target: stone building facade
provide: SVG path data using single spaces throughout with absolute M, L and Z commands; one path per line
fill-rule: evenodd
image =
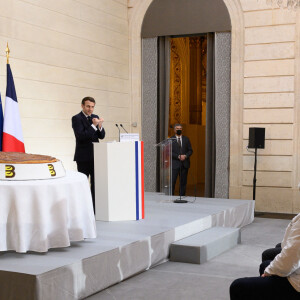
M 299 11 L 288 10 L 269 5 L 263 0 L 224 0 L 229 12 L 232 26 L 231 73 L 230 166 L 229 173 L 230 177 L 229 198 L 252 199 L 252 184 L 254 159 L 252 154 L 247 152 L 248 135 L 249 127 L 266 127 L 266 148 L 258 151 L 258 164 L 256 202 L 256 211 L 263 211 L 289 213 L 298 213 L 300 202 L 298 187 L 300 181 L 299 174 L 299 123 L 298 119 L 299 111 L 299 61 L 300 55 L 299 40 L 300 24 Z M 141 102 L 140 93 L 140 73 L 141 65 L 140 30 L 143 17 L 152 1 L 147 1 L 130 0 L 129 5 L 129 28 L 131 51 L 130 64 L 132 87 L 131 100 L 139 106 Z
M 30 153 L 50 154 L 62 159 L 67 169 L 74 169 L 73 156 L 75 145 L 70 118 L 80 111 L 80 99 L 89 94 L 96 98 L 97 103 L 95 112 L 105 118 L 106 141 L 118 140 L 118 131 L 114 123 L 121 123 L 131 132 L 142 133 L 142 117 L 141 113 L 142 99 L 142 51 L 141 30 L 144 17 L 153 0 L 37 0 L 0 0 L 0 49 L 2 49 L 0 74 L 2 79 L 0 85 L 3 99 L 5 94 L 5 49 L 8 41 L 11 52 L 10 62 L 15 81 L 20 108 L 26 151 Z M 256 210 L 285 213 L 296 213 L 300 211 L 300 197 L 298 186 L 300 179 L 300 160 L 299 156 L 300 132 L 300 10 L 294 11 L 268 5 L 265 0 L 224 0 L 231 19 L 231 97 L 230 130 L 229 198 L 252 199 L 253 154 L 246 151 L 249 127 L 266 127 L 266 148 L 258 151 L 257 196 Z

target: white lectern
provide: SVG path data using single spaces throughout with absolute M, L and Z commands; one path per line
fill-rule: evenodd
M 95 200 L 96 220 L 109 221 L 138 220 L 144 218 L 144 179 L 143 142 L 133 141 L 132 142 L 94 143 L 95 183 Z

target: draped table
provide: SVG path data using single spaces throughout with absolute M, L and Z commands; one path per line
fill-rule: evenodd
M 23 253 L 29 251 L 46 252 L 51 248 L 57 248 L 70 246 L 70 241 L 78 241 L 88 238 L 96 238 L 96 228 L 91 195 L 88 180 L 85 174 L 67 170 L 66 177 L 46 180 L 14 181 L 0 181 L 0 251 L 5 251 L 12 250 Z

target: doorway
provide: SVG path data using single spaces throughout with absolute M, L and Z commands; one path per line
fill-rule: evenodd
M 182 67 L 186 68 L 184 64 L 178 64 L 174 69 L 175 73 L 173 81 L 176 86 L 172 87 L 170 81 L 170 65 L 171 48 L 170 37 L 148 38 L 143 40 L 143 47 L 142 106 L 142 130 L 143 140 L 150 146 L 145 148 L 145 185 L 147 191 L 160 191 L 159 162 L 155 144 L 166 139 L 171 134 L 170 125 L 176 123 L 176 119 L 172 120 L 169 116 L 170 105 L 170 86 L 174 92 L 181 99 L 182 89 L 177 88 L 178 85 L 185 86 L 188 92 L 187 101 L 181 104 L 185 105 L 172 113 L 184 126 L 185 134 L 192 139 L 194 153 L 191 157 L 192 161 L 192 168 L 189 173 L 189 194 L 193 196 L 201 193 L 201 184 L 205 181 L 204 196 L 209 197 L 228 198 L 229 188 L 230 114 L 231 75 L 230 71 L 231 43 L 231 36 L 230 32 L 199 34 L 190 37 L 199 37 L 201 42 L 201 37 L 206 36 L 206 41 L 202 39 L 203 48 L 207 42 L 206 53 L 202 53 L 205 62 L 205 56 L 207 63 L 201 66 L 206 74 L 206 85 L 202 84 L 197 90 L 202 89 L 201 106 L 198 93 L 195 97 L 194 102 L 190 102 L 190 87 L 188 88 L 186 77 L 190 79 L 190 72 L 186 72 Z M 175 75 L 183 71 L 188 75 L 183 77 Z M 192 137 L 202 129 L 201 137 Z M 205 174 L 195 174 L 205 169 Z M 174 103 L 178 106 L 181 103 Z M 205 152 L 202 146 L 205 145 Z M 174 58 L 178 60 L 178 55 Z M 195 163 L 194 158 L 198 158 Z
M 206 123 L 206 131 L 212 122 L 211 131 L 215 134 L 210 142 L 206 140 L 206 161 L 211 163 L 205 163 L 205 197 L 229 198 L 229 186 L 232 195 L 240 195 L 241 165 L 242 116 L 243 66 L 244 41 L 243 14 L 238 0 L 234 0 L 229 3 L 223 0 L 208 1 L 204 0 L 191 0 L 188 4 L 181 0 L 149 0 L 137 2 L 137 7 L 133 9 L 133 13 L 136 17 L 131 22 L 131 43 L 132 48 L 138 47 L 138 50 L 131 53 L 131 63 L 133 88 L 132 99 L 133 103 L 140 103 L 141 115 L 141 132 L 143 140 L 150 145 L 145 148 L 145 191 L 159 191 L 157 177 L 158 173 L 157 154 L 153 146 L 168 136 L 168 120 L 164 123 L 163 115 L 168 116 L 169 93 L 164 93 L 164 89 L 169 89 L 168 78 L 161 76 L 168 63 L 164 65 L 164 62 L 168 60 L 168 48 L 164 53 L 160 50 L 161 46 L 160 39 L 172 36 L 200 34 L 208 33 L 209 38 L 208 43 L 208 64 L 207 99 L 214 98 L 215 107 L 208 107 L 212 101 L 207 101 L 206 106 L 207 115 L 212 115 L 212 121 Z M 210 134 L 206 134 L 206 139 L 213 136 Z M 215 173 L 214 179 L 212 176 L 214 169 Z M 234 33 L 231 40 L 231 31 Z M 156 124 L 156 130 L 152 127 Z M 233 17 L 234 22 L 230 24 Z M 232 62 L 231 57 L 235 58 Z
M 206 87 L 207 53 L 207 34 L 202 35 L 179 37 L 173 37 L 169 39 L 170 46 L 169 105 L 169 118 L 168 135 L 169 137 L 174 134 L 173 125 L 179 122 L 183 127 L 183 134 L 189 137 L 193 150 L 193 154 L 190 159 L 191 161 L 191 166 L 189 170 L 186 195 L 191 196 L 203 197 L 205 190 L 205 145 L 206 123 Z M 175 195 L 179 195 L 179 181 L 178 179 L 175 190 Z

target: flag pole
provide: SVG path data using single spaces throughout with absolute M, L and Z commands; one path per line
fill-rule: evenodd
M 8 44 L 8 43 L 7 41 L 7 46 L 5 51 L 6 53 L 7 60 L 7 64 L 9 64 L 9 58 L 10 50 Z
M 24 140 L 23 138 L 21 122 L 19 109 L 15 87 L 13 77 L 10 66 L 9 61 L 9 57 L 10 51 L 7 43 L 6 53 L 7 59 L 7 82 L 5 103 L 4 120 L 3 133 L 2 148 L 3 152 L 21 152 L 25 153 Z

